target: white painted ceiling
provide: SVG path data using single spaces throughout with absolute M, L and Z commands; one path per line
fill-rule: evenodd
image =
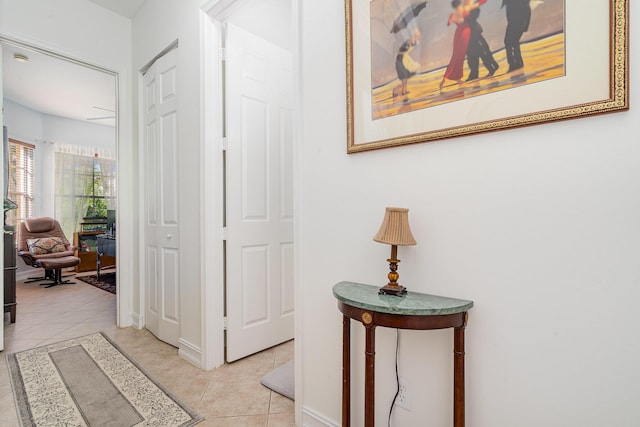
M 116 94 L 115 76 L 55 57 L 23 48 L 3 43 L 2 76 L 4 98 L 40 113 L 111 126 L 115 126 Z M 16 53 L 29 57 L 29 62 L 20 62 L 13 60 Z
M 4 98 L 41 113 L 105 125 L 115 126 L 116 94 L 115 76 L 49 55 L 2 42 L 2 78 Z M 87 0 L 127 18 L 131 19 L 146 0 Z M 15 53 L 26 55 L 30 59 L 26 63 L 14 61 Z
M 146 0 L 88 0 L 91 2 L 108 9 L 122 16 L 126 17 L 130 19 L 135 15 L 145 1 Z

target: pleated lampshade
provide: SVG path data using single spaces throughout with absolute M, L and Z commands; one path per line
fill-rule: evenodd
M 373 240 L 382 243 L 401 246 L 416 245 L 416 242 L 413 236 L 409 225 L 408 216 L 409 209 L 393 207 L 387 207 L 381 227 L 375 236 Z

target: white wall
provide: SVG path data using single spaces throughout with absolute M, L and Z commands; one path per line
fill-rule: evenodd
M 303 124 L 299 171 L 299 280 L 302 353 L 304 425 L 339 425 L 341 406 L 341 317 L 330 289 L 336 282 L 347 280 L 382 285 L 385 281 L 389 247 L 371 241 L 383 217 L 385 205 L 407 207 L 417 246 L 399 248 L 401 282 L 411 290 L 474 300 L 467 332 L 467 424 L 474 427 L 527 426 L 640 426 L 636 402 L 640 390 L 640 369 L 636 361 L 640 346 L 636 304 L 640 297 L 640 145 L 638 137 L 639 110 L 352 155 L 346 155 L 344 1 L 340 0 L 301 3 Z M 452 401 L 452 332 L 401 332 L 400 375 L 409 379 L 412 411 L 395 410 L 395 426 L 451 425 Z M 377 332 L 376 425 L 384 426 L 395 387 L 393 357 L 395 333 L 379 327 Z M 362 425 L 364 329 L 356 324 L 352 330 L 354 425 Z M 638 56 L 631 55 L 631 88 L 640 83 Z M 630 45 L 640 44 L 640 33 L 632 27 Z M 631 22 L 640 22 L 640 8 L 631 8 Z M 633 91 L 630 105 L 639 106 L 639 91 Z
M 9 137 L 25 142 L 34 144 L 43 139 L 42 120 L 42 114 L 38 112 L 3 98 L 4 116 L 4 122 L 3 124 L 7 126 Z
M 252 0 L 247 2 L 236 12 L 229 17 L 227 21 L 291 52 L 294 47 L 292 36 L 292 24 L 291 1 L 287 0 Z
M 114 127 L 85 121 L 73 120 L 55 116 L 47 115 L 43 115 L 43 133 L 46 140 L 61 144 L 69 144 L 113 151 L 115 154 L 116 146 L 116 130 Z
M 118 140 L 119 176 L 118 207 L 119 257 L 118 280 L 123 286 L 119 287 L 119 322 L 122 327 L 131 324 L 130 311 L 130 286 L 137 273 L 137 198 L 134 172 L 137 161 L 137 150 L 131 137 L 131 21 L 85 0 L 58 0 L 54 2 L 46 0 L 0 0 L 0 35 L 49 50 L 59 54 L 86 62 L 118 73 L 118 109 L 119 113 Z
M 4 99 L 3 105 L 4 111 L 4 121 L 3 125 L 7 126 L 9 138 L 32 144 L 36 146 L 34 153 L 34 166 L 35 170 L 41 170 L 46 169 L 44 164 L 48 163 L 45 159 L 52 155 L 53 152 L 50 144 L 44 142 L 42 126 L 42 114 L 18 104 Z M 34 216 L 53 216 L 53 203 L 54 199 L 44 195 L 42 174 L 37 174 L 34 180 L 34 193 L 35 197 L 34 212 Z

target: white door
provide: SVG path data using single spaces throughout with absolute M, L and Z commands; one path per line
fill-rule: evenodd
M 292 119 L 293 89 L 292 57 L 291 53 L 228 23 L 226 49 L 226 109 L 227 131 L 226 189 L 227 261 L 226 284 L 227 306 L 227 361 L 232 361 L 294 338 L 293 246 Z
M 144 123 L 144 186 L 143 190 L 145 211 L 144 216 L 144 257 L 143 264 L 145 268 L 145 327 L 161 340 L 177 347 L 180 334 L 179 287 L 179 255 L 178 172 L 177 166 L 178 146 L 177 112 L 178 102 L 176 74 L 177 48 L 157 59 L 144 75 L 143 115 Z

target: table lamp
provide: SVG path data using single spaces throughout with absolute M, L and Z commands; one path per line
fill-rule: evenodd
M 397 259 L 397 246 L 415 245 L 416 242 L 411 232 L 408 220 L 408 209 L 404 208 L 387 207 L 381 227 L 375 236 L 373 241 L 392 245 L 391 250 L 391 257 L 388 259 L 390 271 L 388 275 L 389 282 L 384 287 L 380 288 L 379 293 L 384 294 L 400 296 L 406 294 L 406 288 L 397 282 L 399 275 L 397 272 L 397 264 L 401 261 Z

